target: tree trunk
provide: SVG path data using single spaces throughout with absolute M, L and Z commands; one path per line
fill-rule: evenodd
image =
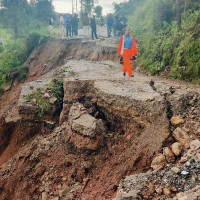
M 184 21 L 186 17 L 186 13 L 188 2 L 188 0 L 185 0 L 184 7 Z
M 180 6 L 181 8 L 180 4 L 180 0 L 176 0 L 176 12 L 177 24 L 180 29 L 181 27 L 181 9 Z
M 14 30 L 14 35 L 15 39 L 18 38 L 18 28 L 16 24 L 15 23 Z

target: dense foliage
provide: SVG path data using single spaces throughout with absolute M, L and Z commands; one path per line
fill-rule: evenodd
M 26 77 L 28 72 L 28 68 L 24 67 L 23 64 L 34 48 L 38 44 L 48 35 L 48 29 L 47 29 L 50 16 L 51 17 L 56 17 L 50 0 L 39 0 L 35 1 L 19 0 L 1 0 L 0 11 L 0 92 L 4 86 L 12 83 L 14 79 L 24 80 Z
M 32 34 L 27 37 L 27 38 L 10 42 L 7 46 L 7 50 L 5 53 L 5 51 L 0 54 L 0 90 L 2 90 L 3 85 L 7 84 L 11 84 L 13 80 L 17 79 L 20 81 L 22 81 L 26 79 L 28 71 L 28 67 L 23 66 L 23 64 L 34 48 L 37 45 L 43 41 L 45 37 L 40 36 L 42 35 L 36 34 Z
M 200 53 L 200 2 L 197 0 L 176 0 L 178 1 L 170 0 L 144 0 L 140 1 L 134 0 L 129 0 L 127 3 L 115 4 L 115 14 L 117 15 L 124 14 L 129 17 L 129 25 L 138 42 L 140 56 L 139 61 L 141 65 L 146 71 L 150 71 L 152 75 L 164 74 L 172 78 L 180 79 L 200 83 L 200 61 L 199 57 Z M 179 5 L 175 4 L 179 1 Z

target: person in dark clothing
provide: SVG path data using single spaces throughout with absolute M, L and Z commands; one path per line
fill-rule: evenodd
M 123 28 L 127 27 L 127 19 L 123 14 L 121 18 L 120 17 L 120 22 L 123 26 Z
M 104 25 L 104 20 L 102 16 L 100 19 L 100 26 L 103 27 Z
M 51 16 L 49 19 L 49 30 L 51 35 L 54 33 L 53 28 L 53 18 Z
M 71 21 L 72 29 L 72 37 L 73 35 L 77 36 L 78 34 L 78 24 L 79 20 L 77 14 L 73 14 L 75 15 L 73 16 Z
M 66 34 L 67 38 L 69 35 L 71 38 L 71 19 L 70 14 L 67 14 L 66 19 L 65 17 L 66 23 Z
M 94 35 L 96 39 L 98 39 L 96 31 L 96 20 L 94 15 L 91 20 L 90 26 L 91 26 L 92 33 L 91 34 L 92 39 L 94 39 Z
M 107 33 L 108 37 L 111 37 L 112 28 L 114 23 L 114 19 L 113 19 L 112 15 L 108 15 L 107 22 Z
M 123 35 L 124 26 L 122 22 L 121 24 L 121 21 L 119 17 L 117 16 L 116 15 L 115 22 L 115 33 L 116 39 L 118 44 L 119 42 L 119 38 L 120 40 L 121 35 Z

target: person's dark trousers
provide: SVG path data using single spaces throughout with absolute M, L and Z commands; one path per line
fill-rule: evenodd
M 72 27 L 72 37 L 73 35 L 77 36 L 78 34 L 78 27 Z
M 92 28 L 92 35 L 91 33 L 92 39 L 94 39 L 94 35 L 97 40 L 98 38 L 96 32 L 96 28 Z
M 75 30 L 75 36 L 79 35 L 78 34 L 78 27 L 76 27 Z
M 109 38 L 111 35 L 112 30 L 112 26 L 107 26 L 107 34 Z
M 69 35 L 71 38 L 71 26 L 67 26 L 66 29 L 66 34 L 67 38 Z
M 75 34 L 75 29 L 76 28 L 72 27 L 72 36 L 76 35 Z

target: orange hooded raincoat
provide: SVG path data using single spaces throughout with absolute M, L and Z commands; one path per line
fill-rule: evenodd
M 132 75 L 132 71 L 131 62 L 130 64 L 131 57 L 136 56 L 138 53 L 135 40 L 133 36 L 131 36 L 132 38 L 132 44 L 131 49 L 125 49 L 124 46 L 124 36 L 126 35 L 122 35 L 119 42 L 117 53 L 118 55 L 123 57 L 124 64 L 123 65 L 123 72 L 126 73 L 127 71 L 130 77 Z

